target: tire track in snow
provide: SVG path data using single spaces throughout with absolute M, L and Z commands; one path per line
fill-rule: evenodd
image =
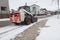
M 21 27 L 19 26 L 20 27 L 16 27 L 7 31 L 0 33 L 0 35 L 2 35 L 11 31 L 17 29 Z

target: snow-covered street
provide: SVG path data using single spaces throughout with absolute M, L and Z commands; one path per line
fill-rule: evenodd
M 36 38 L 36 40 L 60 40 L 60 18 L 57 18 L 57 15 L 53 16 L 40 19 L 38 19 L 38 21 L 29 25 L 17 25 L 19 26 L 14 25 L 10 25 L 0 28 L 0 40 L 7 40 L 14 39 L 17 35 L 30 27 L 38 22 L 40 22 L 42 20 L 48 19 L 47 23 L 46 23 L 45 27 L 39 27 L 40 31 L 39 29 L 38 31 L 40 35 L 39 34 Z
M 44 20 L 44 18 L 42 19 L 38 19 L 38 21 L 29 25 L 17 25 L 19 26 L 14 25 L 10 25 L 0 28 L 0 40 L 8 40 L 12 39 L 17 36 L 17 35 L 30 27 L 38 22 L 42 20 Z
M 36 23 L 33 23 L 33 24 L 21 26 L 10 26 L 12 25 L 9 26 L 5 28 L 1 28 L 0 30 L 1 32 L 0 33 L 7 31 L 6 33 L 0 35 L 0 40 L 9 40 L 13 38 L 18 34 L 22 32 L 33 25 L 34 24 Z M 12 28 L 7 28 L 10 27 Z M 5 29 L 5 30 L 4 31 L 4 29 Z M 13 29 L 15 30 L 12 30 Z M 9 31 L 9 32 L 8 33 L 8 31 Z
M 56 14 L 55 16 L 49 17 L 47 23 L 46 22 L 46 27 L 40 28 L 42 27 L 38 28 L 41 29 L 37 31 L 41 33 L 40 34 L 36 39 L 37 40 L 60 40 L 60 19 L 59 17 L 58 19 Z
M 60 40 L 60 0 L 0 0 L 0 40 Z

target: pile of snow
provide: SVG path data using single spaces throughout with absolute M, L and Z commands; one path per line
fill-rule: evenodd
M 10 19 L 8 18 L 2 18 L 4 19 L 0 19 L 0 21 L 8 21 Z
M 40 31 L 40 35 L 35 39 L 38 40 L 60 40 L 60 18 L 57 18 L 58 15 L 54 15 L 56 16 L 49 17 L 47 23 L 46 22 L 46 27 L 42 28 L 40 28 L 39 33 Z

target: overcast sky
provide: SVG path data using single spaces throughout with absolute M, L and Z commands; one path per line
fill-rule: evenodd
M 40 8 L 45 8 L 49 10 L 56 10 L 57 8 L 57 3 L 56 2 L 58 1 L 55 0 L 53 3 L 52 0 L 9 0 L 9 5 L 10 9 L 16 9 L 20 6 L 25 5 L 26 1 L 28 5 L 36 4 L 40 6 Z

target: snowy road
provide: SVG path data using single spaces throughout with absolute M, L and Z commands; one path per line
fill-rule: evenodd
M 0 29 L 1 32 L 0 33 L 2 33 L 2 32 L 6 32 L 6 33 L 4 33 L 0 35 L 0 40 L 9 40 L 15 37 L 16 35 L 22 32 L 36 23 L 33 23 L 29 25 L 24 25 L 24 26 L 21 26 L 21 25 L 20 26 L 14 26 L 14 25 L 11 25 L 6 27 L 8 29 L 4 30 L 5 28 Z M 8 27 L 11 27 L 11 28 L 8 28 Z M 6 32 L 8 30 L 9 32 Z M 12 29 L 14 29 L 13 31 Z M 12 26 L 13 26 L 13 27 Z M 3 31 L 2 31 L 3 30 Z M 11 31 L 10 31 L 11 30 Z
M 12 25 L 6 26 L 2 28 L 0 28 L 0 40 L 7 40 L 14 39 L 14 37 L 15 37 L 20 33 L 27 29 L 38 22 L 42 20 L 44 20 L 44 18 L 42 19 L 38 19 L 38 21 L 34 23 L 32 23 L 29 25 L 18 25 L 20 26 Z M 46 19 L 46 18 L 45 17 L 45 19 Z
M 17 26 L 12 24 L 12 25 L 7 26 L 0 28 L 0 40 L 9 40 L 14 38 L 15 36 L 16 38 L 16 35 L 22 32 L 30 27 L 36 23 L 37 22 L 33 23 L 29 24 L 31 25 L 21 25 Z M 38 19 L 37 23 L 38 22 L 42 20 L 45 20 L 43 19 Z
M 5 26 L 7 27 L 0 28 L 0 35 L 4 34 L 15 29 L 20 28 L 19 26 L 15 26 L 11 25 L 9 26 Z

